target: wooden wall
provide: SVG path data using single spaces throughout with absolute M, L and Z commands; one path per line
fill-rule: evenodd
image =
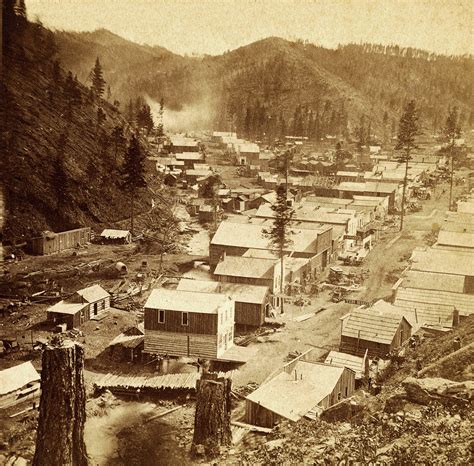
M 245 284 L 261 286 L 265 286 L 272 290 L 273 290 L 273 279 L 256 278 L 244 277 L 240 277 L 223 275 L 219 275 L 214 277 L 219 281 L 225 283 L 232 283 Z
M 345 368 L 339 380 L 330 394 L 318 404 L 325 409 L 335 404 L 342 399 L 351 397 L 355 390 L 355 373 L 349 369 Z M 339 393 L 340 395 L 340 400 L 339 397 Z
M 354 338 L 353 337 L 341 336 L 340 351 L 346 353 L 351 354 L 363 357 L 367 349 L 369 358 L 378 357 L 384 358 L 390 351 L 391 346 L 387 344 L 383 344 L 366 340 Z
M 39 238 L 33 238 L 30 242 L 30 248 L 32 253 L 41 255 L 50 254 L 69 249 L 75 248 L 78 244 L 83 245 L 90 242 L 91 228 L 82 228 L 78 229 L 56 233 L 54 237 L 50 239 L 41 237 Z
M 264 323 L 265 319 L 265 304 L 259 304 L 243 303 L 236 301 L 235 304 L 235 324 L 240 325 L 256 326 L 260 326 Z
M 263 427 L 272 428 L 279 422 L 282 420 L 281 416 L 265 408 L 260 405 L 249 400 L 246 400 L 245 417 L 245 422 L 249 424 Z
M 165 310 L 165 323 L 158 323 L 158 310 L 145 308 L 145 330 L 158 330 L 164 332 L 170 332 L 207 335 L 216 335 L 217 333 L 218 318 L 217 314 L 194 313 L 190 312 L 188 314 L 188 325 L 186 326 L 182 325 L 182 312 L 176 311 Z
M 217 335 L 204 335 L 188 334 L 172 332 L 165 332 L 157 330 L 150 330 L 145 327 L 144 352 L 148 353 L 183 357 L 216 358 L 218 353 L 217 344 Z
M 214 244 L 210 244 L 210 257 L 209 261 L 212 271 L 218 263 L 224 252 L 230 256 L 242 256 L 249 249 L 244 247 L 243 248 L 239 247 L 218 245 Z

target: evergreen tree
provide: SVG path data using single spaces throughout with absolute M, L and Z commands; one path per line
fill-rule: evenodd
M 419 129 L 418 120 L 418 116 L 415 101 L 411 99 L 406 105 L 403 113 L 400 119 L 398 133 L 396 150 L 402 150 L 404 155 L 399 159 L 405 163 L 405 173 L 403 185 L 401 210 L 400 231 L 403 229 L 404 214 L 405 208 L 405 201 L 408 173 L 408 165 L 411 158 L 410 155 L 411 151 L 416 147 L 415 142 Z
M 138 190 L 146 186 L 145 173 L 145 157 L 141 150 L 137 136 L 132 135 L 127 152 L 125 154 L 123 167 L 122 171 L 123 175 L 123 179 L 122 188 L 130 195 L 131 207 L 131 225 L 130 230 L 133 234 L 134 226 L 134 209 L 135 197 Z
M 450 181 L 449 204 L 449 211 L 453 208 L 452 202 L 453 186 L 454 168 L 455 144 L 455 140 L 460 137 L 461 133 L 459 118 L 458 108 L 455 106 L 449 110 L 448 116 L 446 120 L 445 126 L 443 129 L 443 133 L 447 143 L 449 144 L 450 162 Z
M 114 159 L 116 164 L 117 162 L 117 158 L 119 150 L 121 150 L 124 146 L 126 141 L 124 136 L 123 127 L 119 125 L 116 125 L 113 130 L 111 136 L 114 146 Z
M 146 104 L 142 104 L 138 111 L 136 116 L 136 120 L 138 128 L 145 129 L 149 133 L 153 129 L 154 125 L 153 117 L 152 117 L 150 105 Z
M 291 227 L 294 211 L 288 204 L 287 199 L 287 188 L 283 185 L 279 185 L 276 191 L 277 197 L 276 203 L 271 206 L 274 216 L 273 224 L 270 228 L 264 231 L 265 236 L 269 238 L 271 247 L 277 249 L 280 262 L 280 271 L 281 275 L 280 280 L 280 292 L 281 312 L 284 313 L 284 279 L 285 275 L 284 268 L 284 260 L 285 252 L 292 243 L 292 240 L 290 236 L 292 233 Z
M 103 72 L 98 56 L 96 59 L 95 65 L 91 72 L 90 77 L 92 83 L 91 88 L 96 98 L 100 98 L 103 95 L 106 83 L 103 77 Z

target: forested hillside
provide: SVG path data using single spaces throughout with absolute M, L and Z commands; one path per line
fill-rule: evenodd
M 2 180 L 7 210 L 3 227 L 3 238 L 30 236 L 46 229 L 57 231 L 76 227 L 120 220 L 127 216 L 129 197 L 121 188 L 121 167 L 129 133 L 128 124 L 116 108 L 81 84 L 73 74 L 60 67 L 55 58 L 57 49 L 55 35 L 37 23 L 27 22 L 25 12 L 12 10 L 14 2 L 8 0 L 4 5 L 4 75 L 1 91 Z M 143 209 L 149 209 L 148 196 L 143 191 L 138 197 L 136 205 Z
M 268 38 L 219 56 L 181 57 L 163 49 L 134 44 L 104 30 L 92 33 L 59 33 L 59 46 L 61 59 L 84 79 L 97 55 L 104 61 L 105 70 L 113 76 L 111 94 L 124 104 L 131 98 L 147 95 L 158 102 L 163 97 L 166 107 L 173 110 L 205 105 L 213 115 L 213 124 L 223 129 L 232 127 L 249 136 L 292 134 L 319 138 L 326 134 L 347 135 L 374 134 L 386 139 L 393 134 L 403 105 L 408 99 L 415 98 L 419 107 L 424 130 L 435 131 L 440 129 L 449 105 L 460 106 L 463 126 L 471 126 L 474 122 L 472 87 L 467 76 L 473 76 L 473 57 L 445 57 L 413 49 L 366 44 L 342 46 L 334 50 L 300 42 L 292 42 L 277 38 Z

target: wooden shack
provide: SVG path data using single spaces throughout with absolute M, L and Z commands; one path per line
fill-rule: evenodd
M 340 351 L 358 356 L 363 356 L 367 352 L 369 358 L 377 357 L 384 358 L 392 351 L 400 347 L 411 335 L 411 331 L 412 327 L 406 318 L 399 314 L 378 311 L 374 309 L 356 309 L 349 314 L 341 318 L 342 326 L 341 332 Z
M 345 398 L 351 397 L 355 390 L 355 372 L 347 367 L 341 367 L 315 362 L 311 360 L 305 360 L 307 353 L 289 362 L 269 380 L 264 383 L 256 390 L 246 397 L 245 419 L 247 423 L 264 427 L 271 428 L 284 420 L 289 420 L 295 422 L 307 415 L 314 417 L 324 410 Z
M 47 309 L 47 317 L 49 321 L 58 324 L 66 323 L 68 329 L 77 328 L 85 322 L 91 319 L 99 319 L 103 317 L 110 308 L 110 294 L 99 285 L 95 285 L 76 291 L 73 295 L 66 299 L 61 301 Z
M 33 238 L 29 240 L 29 249 L 32 254 L 43 255 L 47 255 L 82 246 L 90 242 L 91 236 L 91 230 L 88 226 L 87 228 L 82 228 L 55 233 L 55 232 L 46 231 L 39 237 Z
M 148 353 L 181 357 L 192 357 L 212 359 L 217 359 L 228 349 L 233 346 L 234 328 L 234 301 L 224 294 L 162 289 L 154 289 L 150 295 L 144 307 L 145 311 L 145 337 L 144 352 Z

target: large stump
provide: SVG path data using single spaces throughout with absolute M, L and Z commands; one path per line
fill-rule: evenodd
M 197 394 L 192 453 L 196 455 L 204 452 L 207 456 L 212 457 L 219 455 L 220 451 L 220 446 L 227 446 L 231 444 L 232 440 L 232 436 L 230 424 L 231 410 L 231 380 L 226 378 L 218 378 L 217 374 L 209 373 L 204 373 L 201 378 L 197 382 Z
M 66 342 L 59 345 L 47 347 L 44 351 L 42 357 L 41 390 L 40 408 L 37 433 L 36 448 L 32 466 L 60 466 L 65 465 L 80 466 L 89 464 L 83 436 L 85 419 L 85 403 L 86 399 L 83 375 L 84 357 L 84 351 L 82 347 L 71 342 Z

